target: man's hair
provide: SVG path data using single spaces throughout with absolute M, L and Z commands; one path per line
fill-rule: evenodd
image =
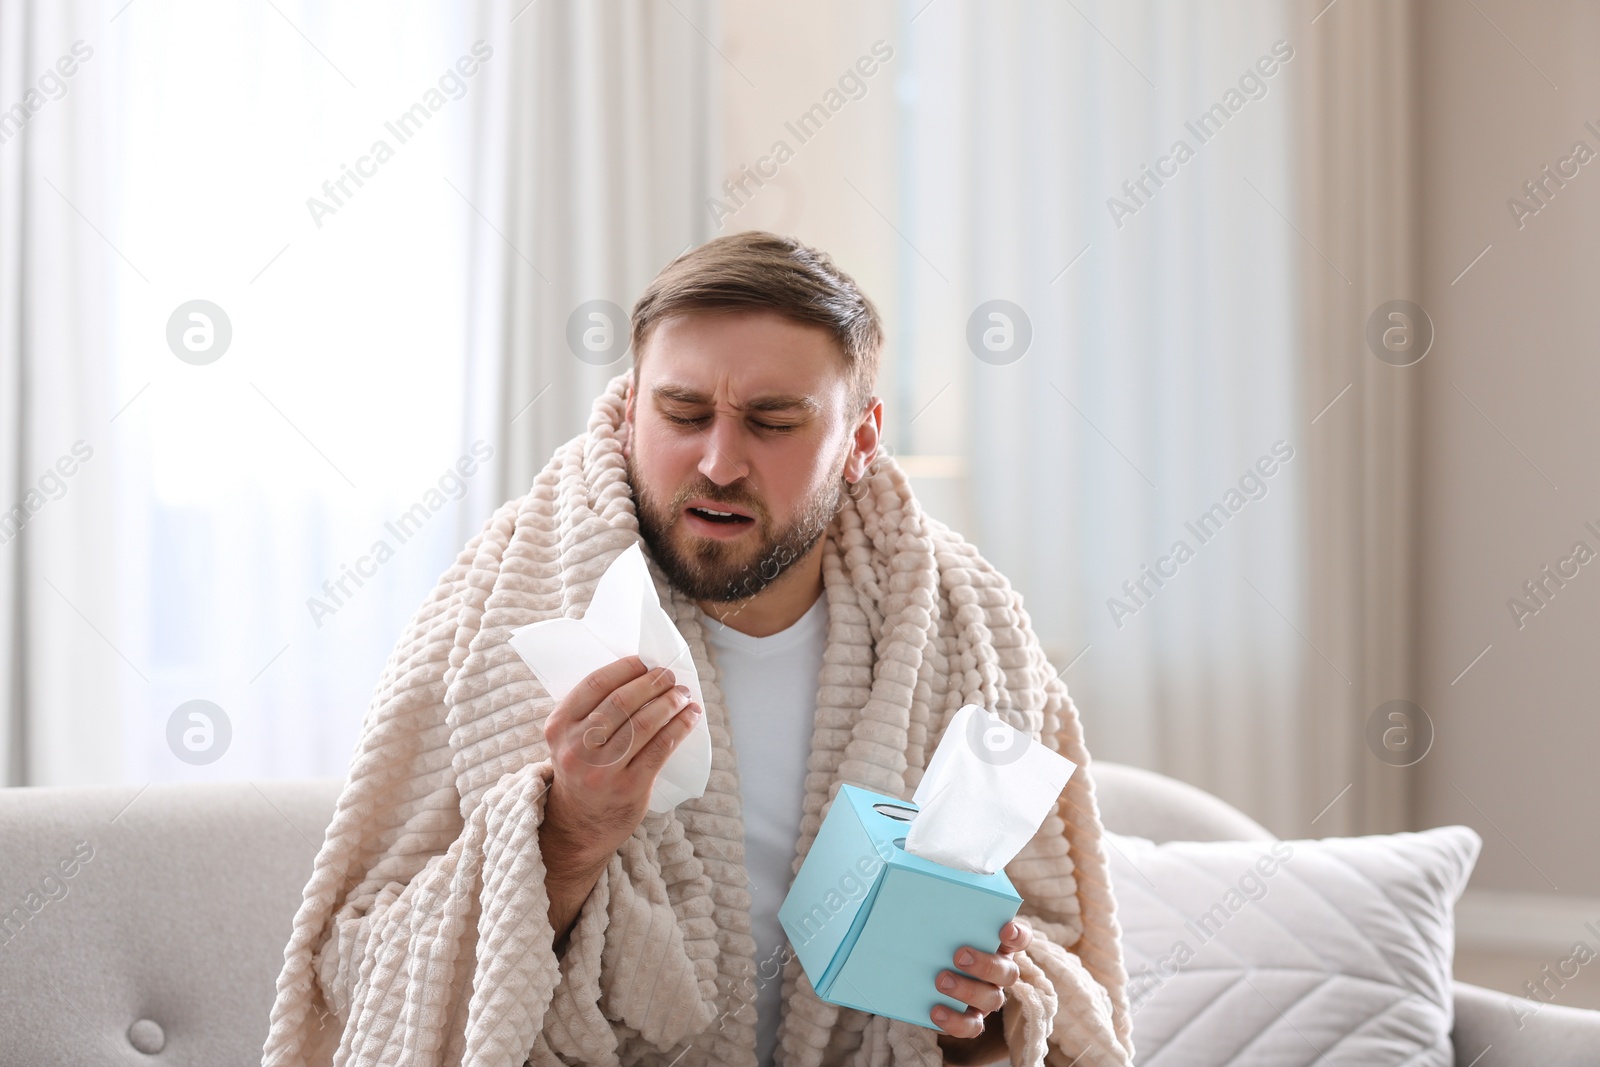
M 797 322 L 827 327 L 843 355 L 853 416 L 862 412 L 876 385 L 884 332 L 877 310 L 851 277 L 838 269 L 828 255 L 793 238 L 764 231 L 747 231 L 718 237 L 683 254 L 662 269 L 632 308 L 631 343 L 634 359 L 634 386 L 637 391 L 642 351 L 654 328 L 667 317 L 679 314 L 767 310 Z

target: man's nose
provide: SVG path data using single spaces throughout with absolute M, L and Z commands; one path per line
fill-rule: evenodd
M 719 485 L 729 484 L 747 476 L 749 468 L 744 455 L 743 431 L 737 419 L 727 418 L 717 415 L 710 420 L 710 428 L 705 431 L 703 440 L 704 448 L 699 470 L 705 477 Z

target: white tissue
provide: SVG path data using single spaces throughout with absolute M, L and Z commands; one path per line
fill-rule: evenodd
M 1077 765 L 1017 730 L 979 705 L 969 704 L 959 709 L 942 737 L 912 798 L 918 809 L 905 838 L 906 852 L 960 870 L 990 875 L 1005 866 L 1036 834 Z
M 690 649 L 662 608 L 638 541 L 617 557 L 601 577 L 583 619 L 558 618 L 522 626 L 511 632 L 509 642 L 557 702 L 590 673 L 619 659 L 637 655 L 648 669 L 666 666 L 673 672 L 676 682 L 689 688 L 691 700 L 704 708 L 704 700 Z M 663 814 L 684 801 L 705 794 L 713 751 L 704 713 L 672 753 L 654 781 L 649 811 Z

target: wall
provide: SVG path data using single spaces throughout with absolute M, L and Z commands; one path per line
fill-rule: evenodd
M 1486 842 L 1463 911 L 1463 936 L 1554 960 L 1582 934 L 1582 919 L 1600 919 L 1600 855 L 1593 816 L 1600 810 L 1600 717 L 1594 713 L 1600 681 L 1600 555 L 1554 590 L 1543 606 L 1525 595 L 1524 584 L 1572 554 L 1577 541 L 1600 554 L 1600 435 L 1595 285 L 1600 262 L 1600 71 L 1593 59 L 1600 32 L 1600 8 L 1580 3 L 1460 3 L 1439 0 L 1422 5 L 1419 55 L 1422 178 L 1419 191 L 1425 278 L 1420 297 L 1436 328 L 1434 347 L 1417 369 L 1423 386 L 1419 583 L 1419 699 L 1437 729 L 1434 750 L 1418 765 L 1415 822 L 1423 826 L 1460 822 L 1476 827 Z M 1537 205 L 1523 190 L 1582 141 L 1597 156 Z M 1513 198 L 1539 210 L 1513 214 Z

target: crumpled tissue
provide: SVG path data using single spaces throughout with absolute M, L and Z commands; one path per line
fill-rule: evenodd
M 692 655 L 681 634 L 662 608 L 639 543 L 635 542 L 611 563 L 599 581 L 583 618 L 557 618 L 529 624 L 513 630 L 508 641 L 557 702 L 592 672 L 619 659 L 637 655 L 648 669 L 668 667 L 678 683 L 688 687 L 691 700 L 704 708 L 704 700 Z M 704 795 L 712 760 L 712 747 L 706 715 L 702 715 L 661 768 L 652 790 L 649 812 L 661 814 L 683 802 Z

